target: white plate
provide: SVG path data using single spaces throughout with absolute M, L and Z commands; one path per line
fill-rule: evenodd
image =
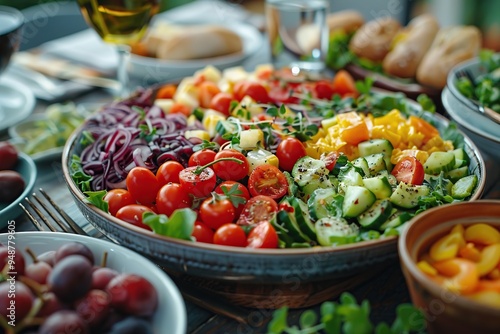
M 129 72 L 131 76 L 144 86 L 155 83 L 168 81 L 191 75 L 196 71 L 205 67 L 208 65 L 212 65 L 221 70 L 227 68 L 234 66 L 242 65 L 243 61 L 255 53 L 260 49 L 263 42 L 263 36 L 256 28 L 248 24 L 233 22 L 219 22 L 207 21 L 207 23 L 216 24 L 231 30 L 238 34 L 242 40 L 243 44 L 243 52 L 224 56 L 203 59 L 179 61 L 177 60 L 173 61 L 141 56 L 132 54 L 130 58 L 129 68 Z M 169 23 L 180 24 L 189 24 L 189 22 L 179 22 L 168 20 Z M 201 22 L 197 21 L 196 24 L 203 24 L 206 22 Z
M 142 256 L 126 248 L 104 240 L 75 234 L 50 232 L 17 232 L 11 236 L 7 233 L 0 235 L 0 242 L 7 245 L 7 239 L 10 240 L 9 245 L 13 245 L 17 251 L 23 252 L 29 264 L 30 262 L 24 250 L 28 247 L 36 254 L 40 254 L 49 250 L 53 250 L 66 243 L 75 241 L 83 243 L 91 249 L 95 257 L 97 263 L 99 263 L 104 253 L 107 252 L 107 267 L 112 268 L 124 273 L 134 273 L 142 276 L 149 280 L 155 287 L 158 293 L 159 299 L 159 305 L 153 319 L 154 334 L 162 334 L 166 333 L 175 334 L 182 334 L 186 333 L 187 319 L 185 304 L 177 287 L 170 277 L 157 266 Z
M 13 77 L 5 73 L 0 76 L 0 132 L 21 121 L 30 116 L 34 109 L 35 103 L 35 97 L 29 88 L 19 82 Z

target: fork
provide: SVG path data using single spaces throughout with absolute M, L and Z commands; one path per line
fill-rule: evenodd
M 83 235 L 87 236 L 92 235 L 87 232 L 62 210 L 48 194 L 40 187 L 39 192 L 44 196 L 41 198 L 34 192 L 31 199 L 26 196 L 25 201 L 34 214 L 23 204 L 18 203 L 36 229 L 40 231 L 58 232 L 58 231 Z M 185 298 L 200 307 L 221 315 L 225 316 L 244 324 L 248 324 L 248 315 L 252 312 L 243 307 L 231 304 L 222 300 L 208 291 L 204 291 L 189 284 L 175 279 L 175 277 L 171 277 L 179 287 L 182 294 Z M 95 229 L 93 232 L 97 232 L 92 236 L 107 239 L 105 235 Z M 40 221 L 34 216 L 39 216 Z

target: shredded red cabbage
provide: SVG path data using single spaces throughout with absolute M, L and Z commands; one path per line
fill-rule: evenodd
M 187 118 L 181 114 L 165 114 L 162 109 L 154 104 L 153 90 L 149 89 L 139 91 L 132 97 L 126 100 L 115 102 L 105 106 L 101 111 L 92 116 L 86 121 L 81 133 L 80 142 L 80 158 L 83 171 L 92 177 L 91 187 L 94 191 L 118 188 L 125 188 L 125 180 L 128 173 L 134 166 L 141 166 L 149 169 L 155 173 L 160 164 L 169 160 L 176 160 L 187 168 L 188 161 L 193 152 L 193 147 L 202 141 L 197 138 L 185 139 L 185 130 L 198 129 L 203 129 L 201 123 L 197 121 L 192 125 L 188 126 Z M 81 143 L 87 142 L 88 138 L 92 138 L 93 142 L 85 146 Z

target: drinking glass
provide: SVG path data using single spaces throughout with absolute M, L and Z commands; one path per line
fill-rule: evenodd
M 14 8 L 5 6 L 0 6 L 0 76 L 5 69 L 6 69 L 13 54 L 19 49 L 22 37 L 22 29 L 24 25 L 24 16 L 20 11 Z M 2 99 L 0 99 L 0 121 L 3 117 L 2 116 L 5 109 L 2 106 Z M 0 90 L 0 98 L 2 92 Z
M 289 67 L 295 75 L 300 71 L 319 72 L 325 69 L 325 59 L 328 48 L 328 30 L 326 20 L 329 9 L 329 4 L 327 0 L 266 0 L 266 23 L 270 49 L 271 53 L 271 61 L 276 69 L 280 69 L 284 67 Z
M 159 10 L 159 0 L 77 0 L 84 18 L 89 25 L 97 32 L 104 42 L 115 45 L 118 53 L 118 60 L 117 77 L 121 87 L 118 93 L 118 97 L 124 97 L 128 95 L 128 82 L 127 65 L 130 54 L 130 45 L 139 41 L 143 36 L 146 31 L 151 19 Z

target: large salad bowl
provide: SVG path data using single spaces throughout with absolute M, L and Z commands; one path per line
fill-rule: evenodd
M 85 195 L 74 182 L 71 175 L 72 156 L 81 154 L 79 142 L 84 134 L 83 127 L 75 131 L 65 146 L 62 159 L 64 178 L 77 206 L 92 225 L 114 242 L 129 248 L 151 259 L 171 274 L 180 284 L 188 282 L 198 283 L 214 291 L 225 288 L 227 296 L 243 290 L 249 295 L 261 294 L 259 298 L 242 298 L 236 302 L 249 306 L 258 306 L 261 301 L 277 297 L 277 293 L 288 296 L 287 305 L 304 306 L 319 302 L 319 300 L 305 300 L 300 291 L 307 291 L 308 296 L 319 290 L 329 291 L 333 294 L 340 292 L 337 288 L 344 289 L 356 284 L 383 270 L 384 265 L 397 261 L 397 236 L 392 236 L 331 247 L 316 246 L 308 248 L 258 249 L 224 246 L 165 237 L 122 221 L 90 204 Z M 485 168 L 483 159 L 474 143 L 464 136 L 464 150 L 470 158 L 469 171 L 477 176 L 478 183 L 469 199 L 474 200 L 480 198 L 485 185 Z M 450 125 L 449 120 L 438 114 L 431 114 L 430 117 L 440 131 L 446 130 Z M 417 113 L 419 110 L 416 104 L 408 100 Z M 327 298 L 332 295 L 323 294 L 320 298 Z M 296 296 L 296 301 L 289 298 L 292 294 Z M 280 301 L 275 301 L 275 306 L 281 306 Z

